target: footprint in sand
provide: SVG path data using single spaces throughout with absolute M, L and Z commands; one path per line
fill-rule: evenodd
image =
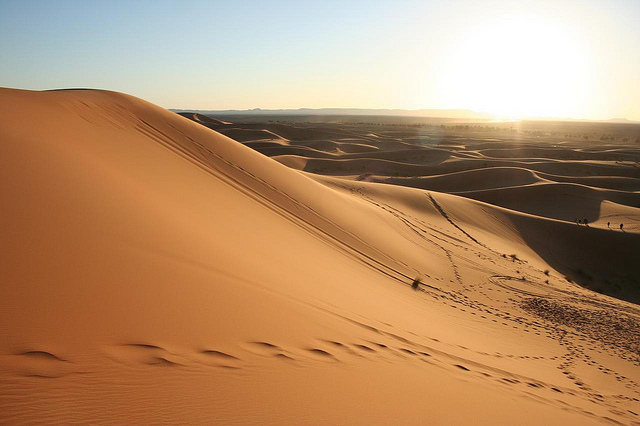
M 208 356 L 225 360 L 238 360 L 240 359 L 234 356 L 220 351 L 214 350 L 202 350 L 201 353 Z
M 109 357 L 119 362 L 130 365 L 140 365 L 161 366 L 174 367 L 183 365 L 180 358 L 161 347 L 156 345 L 144 343 L 128 343 L 111 347 L 106 350 Z
M 279 346 L 268 342 L 259 341 L 248 342 L 246 350 L 254 354 L 267 357 L 273 357 L 279 359 L 290 361 L 294 361 L 295 360 L 289 353 Z
M 42 350 L 29 350 L 16 354 L 18 359 L 16 364 L 21 375 L 26 377 L 49 378 L 58 378 L 74 372 L 73 366 L 71 362 L 54 354 L 54 353 Z
M 337 361 L 337 359 L 334 355 L 329 352 L 322 349 L 316 348 L 309 348 L 311 349 L 307 349 L 307 351 L 316 357 L 321 359 L 328 360 Z
M 27 351 L 17 354 L 20 356 L 35 360 L 43 360 L 52 361 L 67 362 L 67 361 L 49 352 L 38 350 L 31 350 Z
M 205 349 L 200 352 L 200 359 L 204 364 L 211 365 L 217 367 L 231 369 L 240 369 L 239 364 L 241 361 L 238 357 L 229 354 L 218 350 L 209 349 Z
M 365 352 L 374 353 L 376 352 L 376 350 L 370 347 L 363 344 L 354 344 L 353 346 L 358 349 Z

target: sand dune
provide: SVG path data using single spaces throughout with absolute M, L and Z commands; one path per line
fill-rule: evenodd
M 508 148 L 481 149 L 477 151 L 483 156 L 490 158 L 511 158 L 534 159 L 556 159 L 560 156 L 565 160 L 581 161 L 583 160 L 606 161 L 625 161 L 631 159 L 640 160 L 640 154 L 635 151 L 612 149 L 593 151 L 581 149 L 568 150 L 564 147 L 543 148 L 537 147 L 526 147 Z
M 561 176 L 582 177 L 596 176 L 638 178 L 640 168 L 629 165 L 623 167 L 607 164 L 601 164 L 590 162 L 555 161 L 550 162 L 535 160 L 519 161 L 462 157 L 459 152 L 455 151 L 448 155 L 443 154 L 433 157 L 425 154 L 424 163 L 416 163 L 417 152 L 405 155 L 412 157 L 403 161 L 397 159 L 393 160 L 378 158 L 368 158 L 363 156 L 357 159 L 340 158 L 338 163 L 331 160 L 313 158 L 309 160 L 305 170 L 313 172 L 321 170 L 325 173 L 340 175 L 346 175 L 345 171 L 365 169 L 369 167 L 378 173 L 394 176 L 426 176 L 458 172 L 481 168 L 498 167 L 526 168 L 532 171 Z M 276 155 L 285 155 L 282 151 Z M 392 162 L 398 164 L 388 164 Z
M 537 172 L 538 176 L 551 181 L 581 184 L 586 186 L 623 191 L 634 192 L 640 191 L 640 179 L 632 177 L 600 176 L 577 177 L 575 176 L 561 176 Z
M 183 112 L 178 114 L 182 116 L 211 128 L 221 128 L 227 125 L 231 125 L 233 123 L 212 118 L 205 115 L 200 114 L 196 113 Z
M 474 169 L 440 175 L 402 178 L 389 178 L 384 180 L 385 183 L 407 186 L 444 192 L 459 192 L 498 188 L 503 188 L 506 186 L 516 186 L 527 185 L 542 182 L 536 173 L 524 168 L 503 167 Z
M 220 129 L 219 128 L 219 132 L 235 140 L 240 141 L 262 141 L 281 140 L 286 141 L 286 139 L 277 134 L 265 129 L 246 129 L 238 128 L 230 127 L 232 128 Z
M 460 195 L 532 214 L 574 222 L 576 218 L 587 218 L 591 224 L 599 218 L 600 203 L 605 200 L 635 208 L 640 207 L 640 193 L 635 193 L 591 188 L 586 186 L 573 184 L 544 183 L 537 185 L 530 185 L 472 191 L 459 192 Z
M 356 129 L 232 123 L 175 114 L 129 95 L 91 90 L 36 92 L 0 89 L 2 229 L 0 324 L 0 418 L 3 423 L 43 423 L 402 424 L 589 424 L 638 422 L 640 390 L 640 316 L 638 288 L 640 236 L 637 231 L 622 232 L 588 227 L 445 193 L 307 173 L 310 162 L 321 161 L 344 176 L 384 179 L 401 169 L 405 173 L 434 171 L 433 182 L 446 189 L 450 164 L 475 164 L 474 153 L 428 145 L 420 154 L 425 160 L 400 161 L 408 152 L 379 156 L 378 151 L 408 149 L 398 130 L 364 129 L 359 143 Z M 507 169 L 463 174 L 469 185 L 501 177 L 525 179 L 520 189 L 555 187 L 595 197 L 609 214 L 637 217 L 636 193 L 593 189 L 580 185 L 527 182 L 540 170 L 517 161 Z M 306 137 L 308 151 L 336 151 L 323 160 L 279 154 L 293 169 L 256 151 L 280 148 L 259 139 L 246 140 L 255 150 L 211 129 L 246 128 L 245 135 L 278 134 L 283 147 L 306 146 L 292 142 Z M 607 176 L 640 177 L 632 164 L 568 164 L 584 170 L 621 171 Z M 359 146 L 373 146 L 377 158 L 367 158 Z M 411 285 L 416 276 L 422 280 L 415 290 Z M 342 160 L 341 154 L 363 156 Z M 545 162 L 559 176 L 568 176 Z
M 337 176 L 344 178 L 377 182 L 456 194 L 522 212 L 575 223 L 576 219 L 587 219 L 593 226 L 610 229 L 624 225 L 627 232 L 640 233 L 640 152 L 632 142 L 622 146 L 617 142 L 606 143 L 547 140 L 499 134 L 494 138 L 475 138 L 440 134 L 438 128 L 419 131 L 412 127 L 401 130 L 396 126 L 379 124 L 359 125 L 326 123 L 326 127 L 335 131 L 344 128 L 353 144 L 358 141 L 375 146 L 376 150 L 352 153 L 338 150 L 334 141 L 312 141 L 314 150 L 308 149 L 308 141 L 297 141 L 283 145 L 253 148 L 292 168 L 317 174 Z M 372 129 L 376 132 L 377 143 L 371 141 Z

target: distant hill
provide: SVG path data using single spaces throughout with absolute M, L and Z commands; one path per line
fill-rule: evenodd
M 205 110 L 183 109 L 169 109 L 177 113 L 194 113 L 211 116 L 242 116 L 246 117 L 275 116 L 343 116 L 412 117 L 463 120 L 499 120 L 505 118 L 499 115 L 463 109 L 419 109 L 415 110 L 401 109 L 373 109 L 351 108 L 316 108 L 280 109 L 267 109 L 256 108 L 252 109 L 240 110 L 235 109 L 229 110 Z M 640 121 L 634 121 L 624 118 L 614 118 L 606 120 L 598 120 L 556 117 L 529 117 L 521 120 L 526 121 L 541 121 L 591 123 L 632 124 L 640 124 Z
M 309 115 L 346 116 L 395 116 L 418 117 L 448 118 L 463 119 L 497 119 L 497 115 L 461 109 L 421 109 L 417 110 L 395 109 L 370 109 L 348 108 L 322 108 L 316 109 L 310 108 L 288 109 L 266 109 L 257 108 L 246 110 L 203 110 L 181 109 L 171 109 L 171 111 L 178 112 L 195 112 L 201 114 L 219 116 L 225 115 L 260 116 L 276 115 L 305 116 Z
M 614 118 L 607 120 L 607 122 L 623 124 L 629 123 L 630 124 L 639 124 L 640 122 L 640 121 L 635 121 L 629 120 L 625 118 Z
M 591 123 L 599 123 L 622 124 L 640 124 L 640 121 L 635 121 L 624 118 L 614 118 L 601 120 L 587 119 L 572 118 L 552 117 L 532 117 L 524 119 L 527 121 L 543 121 L 566 122 Z

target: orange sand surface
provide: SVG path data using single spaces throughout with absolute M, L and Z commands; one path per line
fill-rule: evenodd
M 640 233 L 638 207 L 638 168 L 598 152 L 572 160 L 537 161 L 538 151 L 496 160 L 499 149 L 428 148 L 419 163 L 406 159 L 406 138 L 372 134 L 347 136 L 338 131 L 279 125 L 252 128 L 202 116 L 184 117 L 125 94 L 93 90 L 34 92 L 0 88 L 0 227 L 0 424 L 54 423 L 387 424 L 640 424 L 640 307 Z M 579 227 L 573 221 L 575 203 L 582 203 L 592 225 Z M 626 233 L 606 228 L 607 217 L 625 218 Z M 580 182 L 565 178 L 571 170 L 595 170 Z M 269 158 L 251 148 L 274 150 Z

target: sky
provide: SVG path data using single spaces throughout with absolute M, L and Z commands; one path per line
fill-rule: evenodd
M 35 90 L 82 87 L 108 89 L 132 94 L 167 108 L 222 109 L 330 107 L 429 109 L 467 109 L 518 118 L 543 117 L 600 119 L 623 118 L 640 121 L 640 0 L 522 1 L 439 0 L 427 1 L 187 1 L 63 1 L 0 0 L 0 86 Z

